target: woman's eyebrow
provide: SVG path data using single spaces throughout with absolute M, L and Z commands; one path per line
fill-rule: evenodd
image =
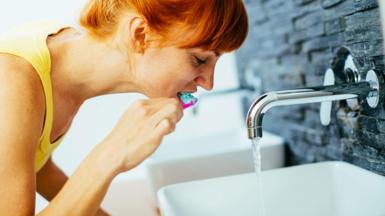
M 209 51 L 205 51 L 201 54 L 205 54 L 204 53 L 212 55 L 216 57 L 220 57 L 221 53 L 218 52 L 213 50 L 207 50 Z M 197 55 L 199 52 L 200 51 L 197 51 Z M 194 53 L 193 51 L 192 53 Z

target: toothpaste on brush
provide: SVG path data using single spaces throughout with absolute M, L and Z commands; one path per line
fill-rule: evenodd
M 198 98 L 197 98 L 190 93 L 186 92 L 181 92 L 183 93 L 178 93 L 178 96 L 182 104 L 183 108 L 184 109 L 185 109 L 194 105 L 198 102 Z

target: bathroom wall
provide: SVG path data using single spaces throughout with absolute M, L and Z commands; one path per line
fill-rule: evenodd
M 238 65 L 242 83 L 246 85 L 252 85 L 260 78 L 263 83 L 262 88 L 264 92 L 308 86 L 323 85 L 323 74 L 330 65 L 330 61 L 339 46 L 344 45 L 350 49 L 360 72 L 363 77 L 369 69 L 375 68 L 380 71 L 384 72 L 384 62 L 382 34 L 378 4 L 377 0 L 245 0 L 250 20 L 250 32 L 247 40 L 237 54 Z M 294 164 L 328 160 L 343 160 L 365 168 L 385 176 L 385 119 L 384 104 L 382 100 L 377 109 L 371 109 L 364 103 L 359 111 L 351 111 L 344 102 L 337 102 L 333 103 L 332 120 L 330 126 L 322 126 L 319 117 L 319 104 L 288 106 L 290 107 L 277 107 L 269 110 L 264 119 L 263 125 L 266 130 L 280 134 L 286 138 L 291 156 L 290 164 Z M 245 100 L 244 107 L 246 111 L 254 97 Z

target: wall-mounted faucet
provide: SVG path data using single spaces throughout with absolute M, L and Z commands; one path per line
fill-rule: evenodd
M 337 56 L 337 61 L 343 61 L 342 70 L 343 74 L 336 74 L 336 79 L 344 78 L 346 82 L 340 84 L 303 88 L 291 90 L 270 92 L 262 95 L 252 103 L 247 114 L 246 121 L 249 139 L 253 139 L 258 137 L 262 137 L 262 122 L 264 114 L 272 107 L 288 105 L 322 102 L 332 103 L 330 101 L 336 101 L 352 99 L 357 99 L 361 100 L 366 98 L 367 102 L 370 107 L 375 108 L 379 102 L 380 90 L 380 81 L 376 71 L 372 70 L 367 72 L 365 81 L 361 81 L 358 71 L 350 66 L 348 65 L 352 63 L 352 56 L 347 52 L 346 48 L 343 48 L 343 58 Z M 322 121 L 326 124 L 331 121 L 323 118 L 328 118 L 328 116 L 325 112 L 331 111 L 331 104 L 327 104 L 323 103 L 321 107 L 321 123 Z M 337 70 L 341 69 L 341 62 L 336 62 L 338 67 L 333 69 Z M 325 79 L 325 84 L 329 84 L 328 83 Z M 330 68 L 328 77 L 330 75 Z

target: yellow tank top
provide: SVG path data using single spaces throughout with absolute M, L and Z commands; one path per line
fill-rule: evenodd
M 14 55 L 23 58 L 33 66 L 40 78 L 44 92 L 46 105 L 44 126 L 42 134 L 39 140 L 39 143 L 35 153 L 35 172 L 39 171 L 47 161 L 54 150 L 57 147 L 64 137 L 63 135 L 53 143 L 50 142 L 50 136 L 53 124 L 53 103 L 51 79 L 50 73 L 51 71 L 51 62 L 50 53 L 46 42 L 49 35 L 57 33 L 62 29 L 69 26 L 65 26 L 52 22 L 45 21 L 41 22 L 37 22 L 16 28 L 0 36 L 0 52 Z

